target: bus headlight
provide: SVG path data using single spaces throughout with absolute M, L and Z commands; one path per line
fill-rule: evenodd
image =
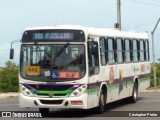
M 24 95 L 29 97 L 33 97 L 33 95 L 31 91 L 29 89 L 22 85 L 20 85 L 20 92 Z
M 87 85 L 83 85 L 73 91 L 70 95 L 70 97 L 77 97 L 81 95 L 82 95 L 83 92 L 87 89 Z

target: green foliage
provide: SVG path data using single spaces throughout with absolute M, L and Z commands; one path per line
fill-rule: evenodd
M 154 87 L 154 83 L 153 70 L 153 66 L 151 66 L 151 67 L 150 80 L 150 87 Z
M 158 87 L 160 84 L 160 63 L 158 63 L 160 62 L 156 63 L 156 83 Z M 154 87 L 154 79 L 153 66 L 151 66 L 151 71 L 150 76 L 151 82 L 150 83 L 150 87 Z
M 18 66 L 13 62 L 8 60 L 6 63 L 6 66 L 0 70 L 0 92 L 17 92 L 19 88 L 18 85 Z

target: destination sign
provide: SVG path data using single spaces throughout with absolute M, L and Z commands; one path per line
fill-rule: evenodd
M 25 31 L 22 37 L 22 42 L 51 42 L 55 41 L 60 42 L 66 42 L 64 41 L 70 42 L 68 41 L 77 42 L 84 42 L 85 40 L 85 36 L 83 31 L 81 30 L 59 30 L 55 29 L 57 30 L 31 30 Z
M 33 39 L 36 40 L 45 39 L 43 40 L 47 39 L 51 39 L 55 40 L 56 39 L 60 39 L 73 40 L 74 36 L 74 34 L 72 33 L 34 33 L 33 35 Z

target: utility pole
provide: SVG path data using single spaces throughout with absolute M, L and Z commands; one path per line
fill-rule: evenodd
M 121 30 L 121 1 L 119 0 L 117 0 L 117 21 L 114 25 L 114 27 L 120 30 Z
M 121 1 L 119 0 L 117 0 L 117 22 L 119 30 L 121 30 Z
M 160 18 L 159 18 L 156 25 L 153 30 L 152 32 L 151 30 L 152 43 L 152 47 L 153 61 L 153 65 L 154 79 L 154 87 L 156 90 L 156 85 L 157 87 L 156 82 L 156 70 L 155 59 L 155 55 L 154 42 L 154 33 L 160 21 Z

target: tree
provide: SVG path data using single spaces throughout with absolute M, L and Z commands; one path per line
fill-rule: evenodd
M 156 83 L 158 87 L 160 84 L 160 59 L 158 59 L 158 62 L 156 64 Z M 150 87 L 154 87 L 154 81 L 153 70 L 153 66 L 151 66 L 151 71 L 150 76 L 151 82 L 150 83 Z
M 0 92 L 17 92 L 19 87 L 18 86 L 18 66 L 13 62 L 9 60 L 6 62 L 6 66 L 0 71 L 1 76 L 0 74 Z

